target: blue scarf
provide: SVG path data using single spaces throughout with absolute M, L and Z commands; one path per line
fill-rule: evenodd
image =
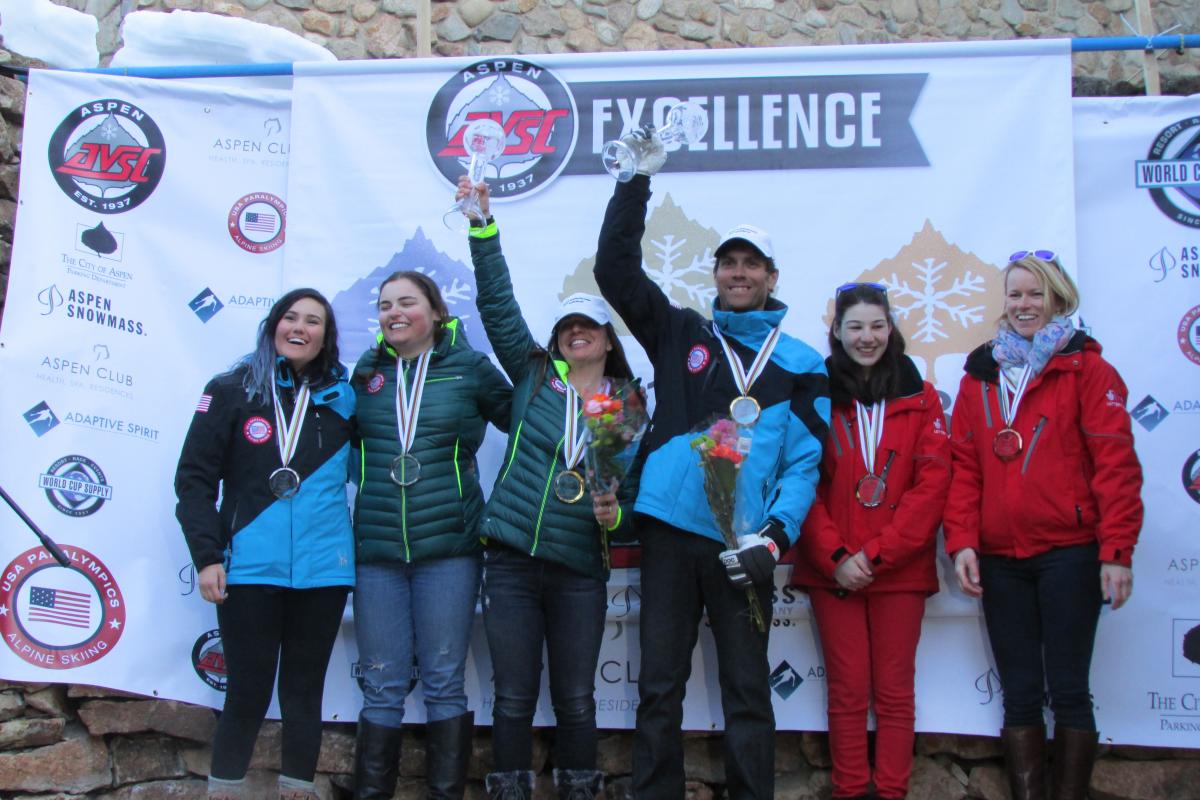
M 993 342 L 992 356 L 1002 368 L 1023 366 L 1027 364 L 1032 368 L 1033 375 L 1040 374 L 1050 359 L 1062 349 L 1075 333 L 1074 325 L 1068 317 L 1053 317 L 1047 324 L 1036 332 L 1030 341 L 1014 332 L 1006 320 L 1000 323 L 997 335 Z

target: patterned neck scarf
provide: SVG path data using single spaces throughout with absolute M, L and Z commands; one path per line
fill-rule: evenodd
M 1059 316 L 1051 319 L 1046 325 L 1036 332 L 1030 341 L 1014 332 L 1007 321 L 1001 322 L 993 346 L 992 355 L 1002 368 L 1019 367 L 1029 364 L 1034 375 L 1040 374 L 1050 359 L 1062 349 L 1075 333 L 1074 325 L 1069 318 Z

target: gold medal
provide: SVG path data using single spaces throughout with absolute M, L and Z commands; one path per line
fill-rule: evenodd
M 585 483 L 582 475 L 574 469 L 561 470 L 554 480 L 554 491 L 557 498 L 564 503 L 573 504 L 579 501 L 585 494 Z

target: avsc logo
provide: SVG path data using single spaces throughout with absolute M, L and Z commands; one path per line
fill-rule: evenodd
M 211 687 L 220 691 L 225 691 L 227 682 L 227 671 L 223 651 L 223 646 L 219 629 L 214 629 L 208 631 L 200 636 L 195 643 L 191 655 L 192 665 L 198 677 Z
M 159 128 L 150 116 L 134 105 L 117 99 L 104 99 L 83 104 L 67 115 L 51 136 L 48 152 L 49 165 L 56 181 L 65 194 L 81 206 L 97 213 L 108 214 L 120 213 L 137 207 L 151 195 L 161 180 L 165 165 L 165 144 Z
M 502 126 L 506 135 L 506 147 L 498 158 L 489 165 L 486 175 L 493 199 L 501 200 L 535 192 L 549 184 L 565 167 L 575 147 L 578 117 L 574 99 L 566 85 L 547 69 L 519 58 L 479 61 L 459 71 L 438 91 L 429 108 L 426 127 L 427 147 L 436 167 L 451 185 L 456 185 L 459 177 L 467 172 L 469 157 L 463 146 L 462 139 L 466 125 L 474 119 L 491 118 Z
M 56 460 L 45 473 L 40 474 L 38 484 L 54 507 L 63 514 L 73 517 L 83 517 L 96 513 L 112 495 L 113 491 L 100 467 L 93 461 L 83 455 L 71 454 Z
M 206 323 L 222 309 L 224 305 L 209 288 L 206 288 L 188 303 L 189 307 L 203 323 Z
M 30 427 L 39 438 L 61 423 L 60 421 L 46 402 L 42 401 L 24 413 L 23 417 Z
M 1182 472 L 1182 480 L 1184 488 L 1190 498 L 1195 502 L 1200 503 L 1200 448 L 1191 454 L 1185 462 Z
M 68 669 L 94 662 L 111 652 L 121 637 L 125 621 L 125 607 L 119 586 L 108 568 L 93 553 L 64 543 L 61 547 L 73 563 L 70 568 L 61 567 L 41 546 L 23 552 L 9 563 L 0 579 L 0 633 L 11 650 L 21 659 L 36 666 L 49 669 Z

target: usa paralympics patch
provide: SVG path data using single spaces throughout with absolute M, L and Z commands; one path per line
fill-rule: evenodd
M 690 350 L 687 356 L 686 365 L 689 371 L 693 374 L 697 374 L 707 366 L 710 360 L 710 352 L 707 347 L 702 344 L 696 344 Z
M 551 378 L 550 384 L 553 389 L 560 394 L 565 395 L 567 392 L 567 388 L 564 382 L 558 377 Z
M 375 394 L 382 390 L 385 384 L 385 378 L 383 374 L 376 372 L 371 376 L 366 385 L 366 391 L 370 394 Z
M 251 443 L 257 445 L 265 443 L 271 438 L 272 432 L 272 427 L 268 420 L 260 416 L 250 417 L 244 424 L 243 429 L 244 438 Z

